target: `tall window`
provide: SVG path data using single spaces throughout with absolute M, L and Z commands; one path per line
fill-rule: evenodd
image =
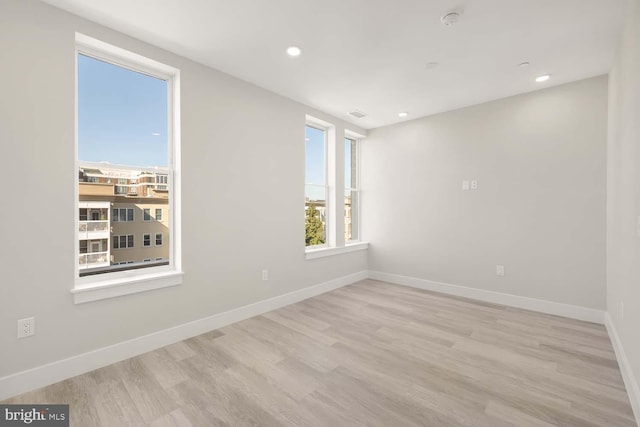
M 305 246 L 315 246 L 324 245 L 327 240 L 327 195 L 328 195 L 326 158 L 327 156 L 327 130 L 307 125 L 305 133 Z
M 180 283 L 175 279 L 181 272 L 179 255 L 173 242 L 178 224 L 173 216 L 179 209 L 175 192 L 178 163 L 176 159 L 178 117 L 178 70 L 152 60 L 76 33 L 77 91 L 77 218 L 80 230 L 76 247 L 80 262 L 76 265 L 77 278 L 74 293 L 86 292 L 102 280 L 119 280 L 135 284 L 137 277 L 152 274 L 156 277 L 167 277 L 154 288 Z M 166 262 L 140 266 L 149 255 L 133 245 L 135 234 L 144 236 L 142 246 L 151 246 L 151 236 L 160 236 L 163 244 L 157 255 Z M 99 220 L 87 221 L 87 209 L 106 213 L 99 216 Z M 158 209 L 167 211 L 164 221 L 151 221 L 153 211 L 157 215 Z M 76 303 L 105 297 L 105 296 L 76 298 Z M 148 183 L 139 196 L 138 191 L 144 183 Z M 136 292 L 128 290 L 121 293 Z M 123 264 L 132 266 L 123 268 Z
M 345 138 L 345 194 L 344 207 L 345 229 L 345 240 L 346 242 L 359 240 L 359 203 L 360 195 L 358 179 L 358 168 L 359 156 L 358 143 L 357 139 Z

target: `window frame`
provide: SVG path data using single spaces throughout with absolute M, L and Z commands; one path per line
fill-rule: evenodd
M 305 178 L 304 182 L 305 190 L 305 206 L 306 204 L 306 187 L 311 186 L 319 188 L 324 188 L 325 198 L 325 208 L 324 223 L 325 243 L 318 245 L 313 245 L 305 246 L 305 251 L 311 251 L 331 247 L 330 235 L 331 227 L 330 215 L 329 214 L 331 208 L 330 197 L 330 192 L 329 169 L 328 165 L 329 161 L 328 157 L 329 155 L 330 133 L 332 129 L 332 125 L 315 118 L 307 116 L 304 129 L 306 134 L 306 128 L 309 127 L 323 132 L 324 136 L 323 153 L 324 186 L 323 184 L 306 183 L 306 135 L 305 138 Z M 306 214 L 306 206 L 305 211 Z
M 326 245 L 305 246 L 305 258 L 309 260 L 368 249 L 368 242 L 362 240 L 361 231 L 361 217 L 359 213 L 358 230 L 359 240 L 344 241 L 345 233 L 343 226 L 345 221 L 344 212 L 345 181 L 344 176 L 345 169 L 344 140 L 349 139 L 356 140 L 358 145 L 358 156 L 357 161 L 358 197 L 361 206 L 362 189 L 360 180 L 361 142 L 366 136 L 345 128 L 340 128 L 338 133 L 335 125 L 307 115 L 306 117 L 305 126 L 318 127 L 328 129 L 328 139 L 326 143 L 327 150 L 325 155 L 326 169 L 326 177 L 328 185 L 326 216 L 328 220 Z
M 74 262 L 74 285 L 71 291 L 75 304 L 82 303 L 182 284 L 181 217 L 181 177 L 180 136 L 180 70 L 142 55 L 85 35 L 80 33 L 75 33 L 74 65 L 75 115 L 74 178 L 73 185 L 74 191 L 75 225 L 74 236 L 75 254 L 79 254 L 79 236 L 78 225 L 79 193 L 78 124 L 78 55 L 84 55 L 136 72 L 167 81 L 168 144 L 167 189 L 169 193 L 168 208 L 169 215 L 168 226 L 171 235 L 169 249 L 169 263 L 165 265 L 122 271 L 117 271 L 81 277 L 78 264 Z

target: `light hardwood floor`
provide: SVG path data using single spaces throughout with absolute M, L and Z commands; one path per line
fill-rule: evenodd
M 11 399 L 3 403 L 70 403 L 72 425 L 79 426 L 321 426 L 526 426 L 636 426 L 609 338 L 604 326 L 459 298 L 368 280 L 139 356 Z

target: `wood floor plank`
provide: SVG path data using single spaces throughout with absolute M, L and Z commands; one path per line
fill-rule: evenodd
M 2 403 L 69 403 L 72 426 L 181 426 L 375 426 L 496 427 L 521 426 L 632 427 L 636 424 L 607 330 L 601 325 L 370 280 L 364 281 L 201 335 L 8 400 Z

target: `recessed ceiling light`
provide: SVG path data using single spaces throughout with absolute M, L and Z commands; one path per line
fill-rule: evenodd
M 398 112 L 398 117 L 403 118 L 407 117 L 409 113 L 407 112 L 400 112 L 399 114 Z
M 299 47 L 295 46 L 291 46 L 287 48 L 287 51 L 286 51 L 289 56 L 296 57 L 300 56 L 301 52 L 301 50 Z
M 547 74 L 545 75 L 541 75 L 536 78 L 536 82 L 544 82 L 550 79 L 551 76 Z
M 524 68 L 528 67 L 530 64 L 530 63 L 526 61 L 524 62 L 520 62 L 522 63 L 518 64 L 519 67 Z

